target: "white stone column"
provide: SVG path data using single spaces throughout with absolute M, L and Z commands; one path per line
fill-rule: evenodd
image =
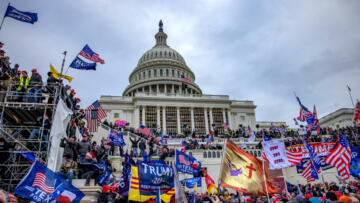
M 212 126 L 213 122 L 212 108 L 209 108 L 210 122 L 210 128 L 213 132 L 214 130 Z
M 205 126 L 206 134 L 209 134 L 210 130 L 209 132 L 209 127 L 207 113 L 207 108 L 204 108 L 204 112 Z
M 145 114 L 146 116 L 145 111 L 146 107 L 144 106 L 142 106 L 142 125 L 146 126 L 145 125 Z
M 136 129 L 140 126 L 140 114 L 139 107 L 137 106 L 135 106 L 134 114 L 135 114 L 134 118 L 134 122 L 132 126 Z
M 167 94 L 167 86 L 168 85 L 164 84 L 164 94 Z
M 171 93 L 174 94 L 175 94 L 175 90 L 174 85 L 173 83 Z
M 156 88 L 157 93 L 156 91 L 157 95 L 159 92 L 159 84 L 157 84 L 156 86 L 157 90 Z
M 157 129 L 160 129 L 161 128 L 160 117 L 160 108 L 161 107 L 157 106 Z
M 179 94 L 182 94 L 182 85 L 179 85 Z
M 229 108 L 227 112 L 228 114 L 228 122 L 230 129 L 233 129 L 232 123 L 231 112 Z
M 191 128 L 193 132 L 195 129 L 194 113 L 194 109 L 192 106 L 191 109 Z
M 177 113 L 177 123 L 178 133 L 181 133 L 181 128 L 180 123 L 181 125 L 180 118 L 180 107 L 176 107 Z
M 152 86 L 151 85 L 147 86 L 149 87 L 149 94 L 153 93 L 152 92 Z
M 226 118 L 225 109 L 222 109 L 223 121 L 225 124 L 227 122 Z
M 163 129 L 162 129 L 165 134 L 167 134 L 166 131 L 166 107 L 164 106 L 162 107 L 163 121 Z

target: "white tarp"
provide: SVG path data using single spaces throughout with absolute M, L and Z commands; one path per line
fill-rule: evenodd
M 265 151 L 266 156 L 269 161 L 270 167 L 270 169 L 274 170 L 275 169 L 279 169 L 289 167 L 291 166 L 291 164 L 288 160 L 286 154 L 285 146 L 283 140 L 281 139 L 275 139 L 277 140 L 273 140 L 262 142 L 264 153 Z
M 63 148 L 60 148 L 60 143 L 62 138 L 67 136 L 66 135 L 66 129 L 71 118 L 72 112 L 61 99 L 60 99 L 57 105 L 55 115 L 53 120 L 51 129 L 50 133 L 49 142 L 51 142 L 50 153 L 49 151 L 48 162 L 47 167 L 52 170 L 55 171 L 60 165 L 62 160 L 62 156 Z

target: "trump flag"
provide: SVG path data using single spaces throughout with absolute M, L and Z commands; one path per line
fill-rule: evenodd
M 6 12 L 4 16 L 5 17 L 10 17 L 19 21 L 25 22 L 28 23 L 34 24 L 38 19 L 37 13 L 26 12 L 18 10 L 15 8 L 9 5 L 8 6 Z
M 72 62 L 70 65 L 71 68 L 86 70 L 96 70 L 96 63 L 98 62 L 102 64 L 104 64 L 104 60 L 102 60 L 99 56 L 99 54 L 95 52 L 87 45 L 85 45 L 83 49 L 81 51 Z
M 195 158 L 180 151 L 176 151 L 175 165 L 176 169 L 178 172 L 187 173 L 193 175 L 193 174 L 197 175 L 201 167 L 201 163 L 195 159 Z
M 48 168 L 37 161 L 35 161 L 27 175 L 25 176 L 15 189 L 14 193 L 35 202 L 55 202 L 72 203 L 76 203 L 80 201 L 84 197 L 84 193 L 66 181 Z

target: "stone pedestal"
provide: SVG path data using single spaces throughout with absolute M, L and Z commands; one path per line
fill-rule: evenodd
M 90 184 L 90 186 L 85 186 L 85 179 L 74 179 L 72 183 L 75 187 L 82 191 L 85 195 L 80 202 L 85 203 L 99 202 L 98 201 L 99 196 L 102 191 L 102 189 L 101 187 L 97 185 L 96 187 L 94 184 L 95 183 L 94 179 L 91 179 Z
M 114 146 L 114 155 L 116 156 L 120 156 L 120 153 L 119 146 Z
M 115 174 L 123 172 L 122 171 L 122 167 L 123 157 L 117 156 L 109 156 L 110 161 L 111 159 L 112 167 L 116 169 L 116 170 Z
M 80 186 L 82 187 L 78 187 L 85 195 L 80 202 L 83 203 L 87 203 L 98 202 L 98 200 L 99 196 L 102 191 L 102 188 L 99 186 Z

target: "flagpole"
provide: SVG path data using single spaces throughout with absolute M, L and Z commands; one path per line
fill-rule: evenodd
M 64 51 L 63 53 L 64 57 L 62 63 L 61 72 L 60 73 L 60 77 L 63 76 L 63 70 L 65 62 L 65 58 L 66 58 L 67 51 Z
M 282 171 L 282 173 L 284 181 L 286 192 L 288 192 L 287 184 L 284 173 L 283 168 L 281 169 Z
M 6 12 L 5 10 L 5 13 L 2 20 L 0 27 L 0 31 L 2 27 L 4 22 Z M 6 7 L 6 11 L 8 9 L 7 8 L 10 6 L 10 2 L 9 2 L 7 7 Z
M 262 158 L 262 162 L 263 174 L 265 186 L 266 192 L 268 203 L 270 203 L 269 195 L 268 190 L 266 177 L 265 172 L 265 167 L 264 160 L 265 162 L 264 158 Z
M 218 188 L 220 188 L 221 175 L 222 173 L 223 168 L 223 164 L 225 156 L 225 151 L 226 149 L 227 137 L 224 142 L 222 156 L 221 164 L 221 168 L 218 180 Z
M 348 90 L 348 92 L 353 106 L 355 108 L 354 102 L 351 94 L 351 90 L 349 86 L 347 84 Z

